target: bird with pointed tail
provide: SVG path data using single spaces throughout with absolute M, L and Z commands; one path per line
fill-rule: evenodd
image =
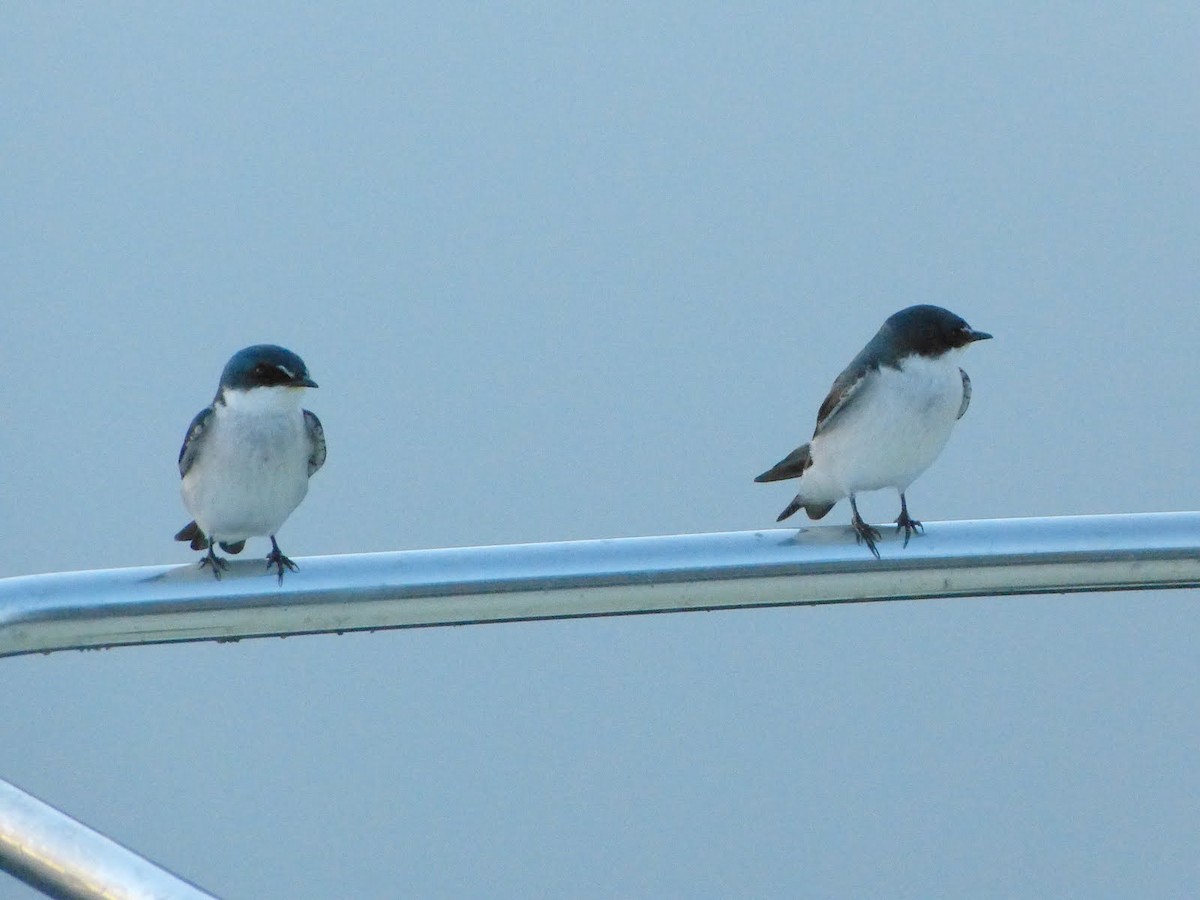
M 175 535 L 176 540 L 189 542 L 192 550 L 207 550 L 199 565 L 209 566 L 217 579 L 229 564 L 215 553 L 217 543 L 228 554 L 240 553 L 249 537 L 269 536 L 272 548 L 266 558 L 268 570 L 274 569 L 281 585 L 285 569 L 295 571 L 298 566 L 279 550 L 276 533 L 307 494 L 309 478 L 326 462 L 326 446 L 322 426 L 314 414 L 300 407 L 305 390 L 317 387 L 300 356 L 282 347 L 267 344 L 248 347 L 234 354 L 223 370 L 214 401 L 191 421 L 178 458 L 183 502 L 194 519 Z
M 923 530 L 921 523 L 908 514 L 905 491 L 933 462 L 945 446 L 956 421 L 964 415 L 971 400 L 971 381 L 958 363 L 967 345 L 993 336 L 971 328 L 962 318 L 936 305 L 916 305 L 893 314 L 835 381 L 819 410 L 812 439 L 755 479 L 758 483 L 800 478 L 798 493 L 777 518 L 781 522 L 803 507 L 810 519 L 822 519 L 841 498 L 850 498 L 854 535 L 878 558 L 880 533 L 861 518 L 856 503 L 857 493 L 890 487 L 897 490 L 901 499 L 896 531 L 904 530 L 904 547 L 912 535 Z

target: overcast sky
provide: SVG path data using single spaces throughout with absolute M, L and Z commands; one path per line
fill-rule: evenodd
M 196 561 L 172 536 L 188 519 L 178 495 L 178 444 L 234 350 L 268 340 L 298 351 L 321 386 L 306 403 L 325 423 L 330 458 L 278 538 L 289 556 L 770 527 L 795 485 L 754 485 L 752 478 L 806 438 L 831 380 L 892 311 L 937 302 L 996 336 L 966 354 L 975 399 L 940 459 L 908 492 L 912 515 L 926 520 L 1197 509 L 1197 252 L 1200 245 L 1200 9 L 1180 4 L 721 4 L 692 1 L 630 4 L 8 3 L 0 11 L 0 341 L 0 575 Z M 1200 609 L 1195 591 L 763 610 L 125 649 L 1 660 L 0 775 L 226 898 L 1200 896 Z M 860 504 L 876 523 L 896 517 L 896 495 L 883 491 Z M 0 874 L 0 898 L 35 896 Z

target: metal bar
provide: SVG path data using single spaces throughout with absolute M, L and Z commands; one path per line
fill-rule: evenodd
M 212 896 L 7 782 L 0 779 L 0 868 L 48 896 L 65 900 L 212 900 Z
M 1200 587 L 1200 511 L 1150 514 L 990 520 L 932 523 L 905 548 L 889 531 L 880 545 L 883 558 L 878 561 L 854 542 L 848 527 L 830 527 L 413 551 L 307 558 L 279 587 L 261 560 L 234 560 L 222 580 L 192 564 L 16 577 L 0 580 L 0 656 L 66 649 L 474 623 L 775 606 L 930 598 Z

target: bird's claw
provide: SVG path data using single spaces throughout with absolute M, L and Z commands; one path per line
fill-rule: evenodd
M 856 516 L 852 521 L 852 526 L 855 532 L 856 538 L 856 543 L 866 543 L 871 553 L 879 560 L 880 555 L 875 542 L 881 538 L 880 532 L 860 518 Z
M 201 558 L 200 564 L 200 568 L 211 567 L 214 577 L 220 581 L 222 571 L 228 569 L 228 562 L 214 553 L 211 544 L 207 554 Z
M 298 566 L 289 558 L 280 551 L 277 545 L 273 545 L 273 549 L 266 557 L 267 569 L 275 568 L 277 573 L 278 583 L 282 585 L 285 570 L 298 571 Z
M 903 546 L 906 548 L 910 538 L 913 534 L 923 534 L 924 529 L 923 524 L 919 521 L 911 518 L 906 511 L 902 511 L 901 515 L 896 519 L 897 532 L 904 530 L 904 539 Z

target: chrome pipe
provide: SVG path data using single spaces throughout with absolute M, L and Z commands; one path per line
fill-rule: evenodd
M 851 530 L 841 526 L 377 553 L 304 558 L 280 587 L 261 560 L 233 560 L 220 581 L 197 563 L 0 578 L 0 656 L 122 645 L 294 635 L 427 626 L 756 607 L 983 596 L 1200 587 L 1200 512 L 1166 513 L 933 522 L 905 548 L 889 530 L 880 544 L 881 560 L 855 544 Z
M 6 781 L 0 780 L 0 868 L 50 897 L 67 900 L 215 900 L 212 896 Z

